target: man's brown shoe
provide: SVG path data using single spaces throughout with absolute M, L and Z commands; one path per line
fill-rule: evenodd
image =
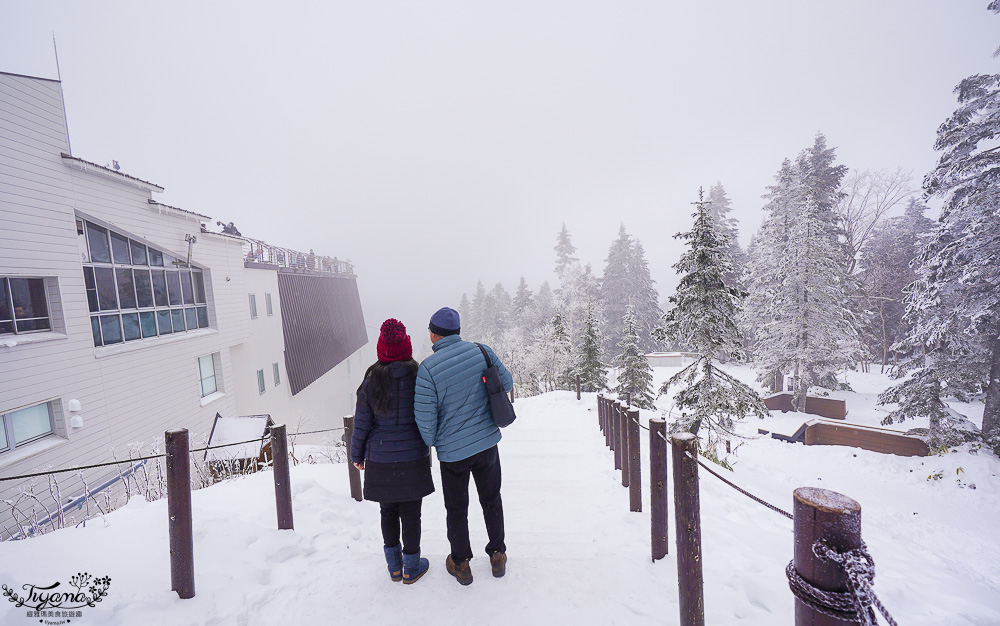
M 505 553 L 497 551 L 490 555 L 490 560 L 493 576 L 497 578 L 505 576 L 505 566 L 507 558 Z
M 446 559 L 446 568 L 449 574 L 455 577 L 461 585 L 466 586 L 473 582 L 473 578 L 468 559 L 461 560 L 456 564 L 452 559 L 450 553 Z

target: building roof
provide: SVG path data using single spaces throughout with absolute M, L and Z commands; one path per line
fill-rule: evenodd
M 48 78 L 36 76 L 26 75 L 17 73 L 0 71 L 0 74 L 5 75 L 36 80 L 40 80 L 52 82 L 61 83 L 61 81 L 57 79 Z
M 267 436 L 268 427 L 274 424 L 269 415 L 223 417 L 217 414 L 213 426 L 208 443 L 209 447 L 250 441 L 250 443 L 206 450 L 205 461 L 221 461 L 239 459 L 258 458 L 264 444 L 268 441 Z
M 61 156 L 66 164 L 83 171 L 115 179 L 132 185 L 141 189 L 152 191 L 163 192 L 164 188 L 155 184 L 89 161 L 84 160 L 66 153 L 61 153 Z
M 148 203 L 151 205 L 154 205 L 193 216 L 208 220 L 212 219 L 211 217 L 191 211 L 183 209 L 162 203 L 156 201 L 152 199 L 148 199 Z

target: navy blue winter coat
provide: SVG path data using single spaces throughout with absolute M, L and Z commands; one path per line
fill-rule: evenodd
M 435 446 L 439 461 L 450 462 L 462 460 L 492 447 L 500 441 L 501 433 L 493 421 L 489 403 L 489 395 L 482 377 L 487 365 L 482 353 L 475 343 L 463 341 L 459 335 L 451 335 L 438 340 L 433 346 L 434 353 L 422 361 L 418 371 L 415 404 L 416 420 L 425 443 Z M 489 347 L 484 345 L 492 365 L 497 366 L 505 390 L 509 392 L 513 383 L 511 375 Z
M 351 461 L 359 463 L 366 460 L 376 463 L 392 463 L 418 460 L 429 456 L 429 449 L 421 437 L 414 418 L 414 394 L 417 371 L 410 363 L 394 362 L 389 364 L 394 383 L 389 410 L 376 414 L 368 396 L 369 378 L 363 381 L 358 392 L 350 454 Z

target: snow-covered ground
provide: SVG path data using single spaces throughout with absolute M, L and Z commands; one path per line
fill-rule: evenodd
M 461 588 L 443 569 L 448 548 L 440 490 L 424 501 L 422 553 L 432 561 L 429 573 L 412 587 L 389 581 L 382 557 L 377 505 L 350 499 L 346 465 L 300 465 L 292 469 L 295 531 L 276 531 L 272 475 L 263 473 L 194 492 L 196 598 L 181 601 L 170 589 L 166 502 L 138 501 L 84 528 L 61 530 L 35 539 L 0 544 L 0 582 L 18 592 L 24 584 L 47 585 L 82 572 L 112 578 L 107 598 L 71 624 L 367 624 L 405 621 L 415 624 L 677 624 L 677 595 L 675 555 L 651 563 L 649 513 L 629 513 L 627 495 L 597 426 L 595 395 L 557 392 L 517 401 L 518 423 L 505 430 L 501 448 L 509 562 L 507 577 L 493 580 L 484 556 L 473 559 L 474 584 Z M 861 502 L 864 537 L 877 564 L 876 591 L 901 625 L 1000 625 L 1000 461 L 985 452 L 914 458 L 895 457 L 851 448 L 790 445 L 765 437 L 744 442 L 735 453 L 733 480 L 789 511 L 794 487 L 817 486 L 843 492 Z M 701 483 L 706 619 L 709 624 L 793 624 L 793 601 L 783 574 L 792 550 L 791 522 L 703 473 Z M 877 425 L 883 413 L 873 398 L 888 382 L 878 375 L 850 375 L 856 393 L 836 393 L 848 401 L 849 420 Z M 758 427 L 791 432 L 808 417 L 791 413 L 746 423 L 740 432 L 754 436 Z M 0 608 L 0 624 L 11 625 L 40 623 L 7 601 Z M 473 544 L 478 551 L 487 542 L 478 504 L 471 505 Z M 749 370 L 733 369 L 744 381 L 753 378 Z M 672 371 L 660 369 L 658 380 Z

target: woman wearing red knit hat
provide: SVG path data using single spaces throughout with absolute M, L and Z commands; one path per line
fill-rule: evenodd
M 391 579 L 409 584 L 420 578 L 428 569 L 428 559 L 420 557 L 421 514 L 422 498 L 434 491 L 430 465 L 430 452 L 420 435 L 414 417 L 414 392 L 418 364 L 412 357 L 411 341 L 402 322 L 390 318 L 382 324 L 377 345 L 377 362 L 368 369 L 358 391 L 350 458 L 357 468 L 365 471 L 364 499 L 380 503 L 384 551 Z

